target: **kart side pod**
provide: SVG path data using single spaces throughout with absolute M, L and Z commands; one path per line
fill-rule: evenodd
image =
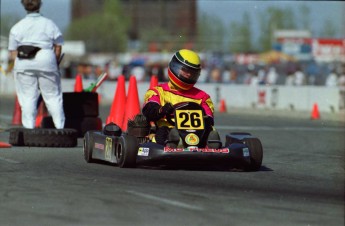
M 120 136 L 106 135 L 101 131 L 88 131 L 84 137 L 84 157 L 87 162 L 93 162 L 95 159 L 115 163 L 122 168 L 131 168 L 136 166 L 136 159 L 138 147 L 138 142 L 136 137 L 126 134 L 121 134 Z M 118 132 L 117 128 L 113 127 L 107 128 L 110 130 L 106 131 L 110 133 Z M 114 128 L 115 130 L 110 129 Z
M 233 149 L 240 145 L 240 146 L 245 145 L 248 150 L 248 153 L 243 152 L 243 156 L 244 155 L 248 154 L 249 161 L 249 163 L 245 168 L 246 170 L 251 171 L 255 171 L 259 170 L 262 164 L 263 154 L 263 150 L 261 142 L 259 139 L 253 136 L 249 133 L 242 133 L 239 132 L 235 133 L 231 133 L 226 135 L 225 146 L 230 148 L 228 149 Z

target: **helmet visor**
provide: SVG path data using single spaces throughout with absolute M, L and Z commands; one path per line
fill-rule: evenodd
M 184 82 L 190 84 L 195 84 L 197 81 L 200 75 L 200 68 L 194 68 L 186 65 L 181 62 L 174 56 L 170 62 L 169 66 L 174 75 Z

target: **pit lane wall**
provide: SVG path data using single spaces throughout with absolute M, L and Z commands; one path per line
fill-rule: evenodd
M 318 105 L 319 111 L 324 112 L 337 112 L 344 110 L 345 100 L 345 90 L 338 87 L 310 86 L 303 86 L 299 87 L 291 86 L 258 86 L 238 85 L 226 84 L 204 83 L 199 83 L 197 87 L 208 92 L 215 104 L 215 110 L 219 112 L 219 104 L 223 99 L 227 108 L 247 108 L 248 110 L 257 108 L 286 110 L 303 111 L 311 111 L 314 104 Z M 105 81 L 97 91 L 101 96 L 101 104 L 112 104 L 116 89 L 117 83 L 114 81 Z M 0 95 L 15 95 L 14 81 L 12 76 L 6 76 L 0 75 Z M 63 92 L 74 92 L 75 79 L 62 79 L 62 88 Z M 142 104 L 144 95 L 151 84 L 148 82 L 137 83 L 140 104 Z M 83 88 L 87 87 L 93 82 L 90 80 L 83 80 Z M 126 82 L 126 91 L 128 91 L 129 82 Z

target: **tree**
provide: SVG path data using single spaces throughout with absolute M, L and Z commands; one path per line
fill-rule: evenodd
M 324 22 L 320 35 L 322 37 L 335 37 L 337 33 L 337 30 L 335 26 L 329 18 L 327 18 Z
M 259 14 L 259 18 L 260 28 L 261 33 L 259 39 L 259 45 L 260 43 L 259 49 L 263 51 L 266 51 L 271 49 L 274 39 L 274 31 L 278 30 L 287 29 L 296 29 L 296 24 L 294 18 L 294 14 L 292 10 L 290 9 L 280 9 L 273 7 L 269 7 L 266 11 Z
M 127 42 L 128 40 L 127 31 L 129 27 L 129 21 L 127 17 L 123 14 L 119 0 L 105 0 L 102 12 L 96 12 L 93 14 L 83 18 L 73 21 L 68 28 L 66 34 L 66 38 L 72 40 L 81 40 L 85 41 L 86 45 L 87 51 L 92 52 L 121 52 L 127 50 Z
M 249 14 L 246 12 L 243 16 L 242 20 L 241 21 L 243 22 L 232 22 L 230 26 L 230 31 L 231 31 L 229 36 L 229 47 L 230 51 L 234 53 L 247 52 L 252 52 L 252 48 L 251 39 L 252 37 L 251 32 L 251 28 L 250 26 L 251 22 Z
M 204 14 L 198 17 L 198 25 L 196 45 L 197 49 L 200 51 L 206 50 L 211 51 L 223 51 L 224 47 L 224 42 L 225 34 L 226 34 L 224 25 L 220 19 L 216 17 L 211 17 L 206 14 Z
M 303 5 L 301 6 L 299 11 L 300 11 L 301 18 L 299 20 L 301 25 L 300 29 L 310 30 L 310 18 L 309 20 L 310 14 L 310 9 L 305 5 Z
M 171 42 L 171 37 L 168 31 L 165 29 L 157 27 L 156 27 L 149 30 L 142 30 L 141 35 L 140 33 L 141 39 L 141 41 L 142 45 L 140 50 L 145 51 L 146 51 L 149 49 L 149 45 L 153 43 L 157 44 L 159 46 L 157 46 L 159 50 L 165 50 L 167 45 Z
M 0 34 L 3 36 L 8 37 L 9 35 L 10 30 L 13 25 L 20 20 L 18 17 L 16 17 L 9 15 L 3 15 L 2 17 L 1 15 L 0 30 Z

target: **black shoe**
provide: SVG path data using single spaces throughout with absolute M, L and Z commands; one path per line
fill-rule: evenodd
M 222 145 L 220 137 L 218 132 L 214 130 L 212 130 L 209 134 L 208 138 L 207 145 L 209 148 L 217 149 L 221 148 Z

